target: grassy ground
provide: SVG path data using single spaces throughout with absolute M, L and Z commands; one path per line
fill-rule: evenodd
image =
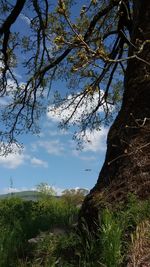
M 93 267 L 104 266 L 108 267 L 131 266 L 149 266 L 150 258 L 150 201 L 139 201 L 132 195 L 130 195 L 126 204 L 117 208 L 115 211 L 105 207 L 101 212 L 101 217 L 97 226 L 98 230 L 96 236 L 93 233 L 89 232 L 85 222 L 83 220 L 83 228 L 82 235 L 73 225 L 77 221 L 78 209 L 76 203 L 67 198 L 58 199 L 51 197 L 43 197 L 38 202 L 26 201 L 14 197 L 0 201 L 0 267 L 41 267 Z

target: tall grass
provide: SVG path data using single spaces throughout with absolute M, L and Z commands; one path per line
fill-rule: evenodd
M 122 227 L 119 221 L 116 220 L 111 212 L 107 209 L 105 209 L 102 214 L 102 224 L 99 230 L 100 231 L 100 235 L 99 237 L 101 241 L 101 261 L 108 267 L 116 267 L 120 265 L 122 261 L 122 257 L 121 253 L 122 247 Z
M 27 202 L 20 199 L 13 198 L 0 201 L 0 267 L 76 267 L 121 267 L 127 261 L 132 245 L 132 235 L 136 230 L 138 225 L 141 225 L 143 220 L 150 221 L 150 201 L 139 201 L 134 196 L 130 196 L 127 203 L 114 210 L 106 208 L 100 211 L 100 218 L 97 224 L 97 234 L 90 231 L 84 219 L 83 224 L 82 232 L 72 230 L 72 223 L 77 220 L 78 208 L 74 205 L 69 203 L 63 199 L 51 198 L 43 198 L 35 203 L 31 201 Z M 40 238 L 36 244 L 29 244 L 27 240 L 38 235 Z M 67 230 L 59 234 L 52 233 L 55 227 Z M 135 251 L 130 255 L 135 254 Z
M 23 236 L 24 234 L 21 227 L 19 222 L 16 221 L 13 226 L 13 228 L 9 227 L 1 226 L 0 233 L 0 266 L 3 267 L 15 267 L 17 258 L 21 255 L 23 255 L 24 247 L 24 240 Z

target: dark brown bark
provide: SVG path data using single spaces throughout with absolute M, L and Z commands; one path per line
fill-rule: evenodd
M 1 26 L 0 29 L 0 38 L 4 35 L 3 41 L 2 52 L 4 56 L 4 61 L 7 66 L 7 64 L 8 57 L 7 52 L 9 39 L 10 33 L 10 29 L 11 27 L 17 19 L 23 8 L 25 4 L 26 0 L 17 0 L 16 3 L 16 4 L 9 15 Z
M 0 28 L 0 36 L 6 32 L 10 30 L 10 28 L 14 22 L 15 22 L 22 10 L 26 1 L 27 0 L 17 0 L 16 4 L 10 14 L 4 22 Z
M 124 83 L 124 95 L 121 109 L 109 131 L 107 142 L 107 149 L 105 161 L 95 186 L 85 200 L 82 208 L 81 215 L 85 217 L 89 225 L 92 226 L 95 219 L 97 219 L 97 215 L 100 204 L 104 199 L 111 203 L 117 202 L 124 199 L 125 200 L 129 192 L 134 192 L 139 198 L 148 198 L 150 195 L 150 43 L 146 42 L 142 51 L 138 56 L 143 60 L 133 59 L 128 62 Z M 150 39 L 150 0 L 134 0 L 134 12 L 132 38 L 131 41 L 136 46 Z M 133 45 L 129 50 L 129 55 L 133 55 Z

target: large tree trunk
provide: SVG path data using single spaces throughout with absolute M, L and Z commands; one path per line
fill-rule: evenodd
M 150 194 L 150 42 L 145 42 L 142 52 L 138 56 L 143 60 L 135 59 L 129 60 L 124 81 L 124 92 L 122 106 L 120 111 L 109 131 L 107 142 L 107 149 L 105 161 L 95 186 L 85 200 L 83 205 L 81 214 L 88 220 L 89 225 L 93 225 L 94 218 L 96 220 L 99 203 L 104 199 L 112 203 L 126 198 L 129 192 L 134 192 L 139 198 L 147 198 Z M 134 18 L 131 42 L 137 46 L 147 40 L 150 40 L 150 0 L 134 0 Z M 131 45 L 129 51 L 129 55 L 133 55 L 134 51 Z

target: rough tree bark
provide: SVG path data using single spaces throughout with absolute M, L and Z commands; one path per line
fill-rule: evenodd
M 85 217 L 89 225 L 92 226 L 97 217 L 97 213 L 99 209 L 101 200 L 104 199 L 110 203 L 117 202 L 126 198 L 129 192 L 134 192 L 139 197 L 144 199 L 150 197 L 150 41 L 145 41 L 150 39 L 150 0 L 133 0 L 134 10 L 134 14 L 132 36 L 131 42 L 137 46 L 144 42 L 143 51 L 138 55 L 142 60 L 135 59 L 129 60 L 124 81 L 124 92 L 122 106 L 120 111 L 108 133 L 106 158 L 96 184 L 84 201 L 80 215 Z M 132 55 L 135 51 L 132 45 L 129 49 L 129 55 Z

